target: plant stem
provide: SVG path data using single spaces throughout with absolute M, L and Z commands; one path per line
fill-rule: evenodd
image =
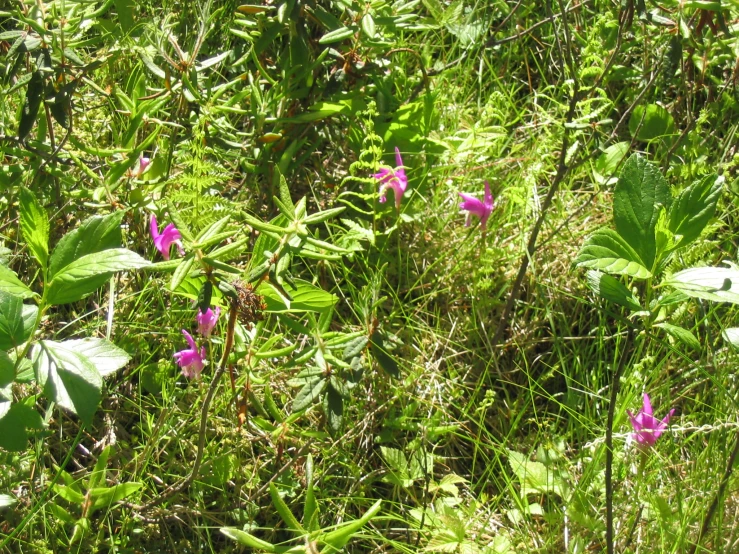
M 633 339 L 633 328 L 629 327 L 618 366 L 613 376 L 613 380 L 611 384 L 611 394 L 607 416 L 606 437 L 606 461 L 605 474 L 606 496 L 606 534 L 607 554 L 614 554 L 613 500 L 613 482 L 612 478 L 613 458 L 613 424 L 617 397 L 620 387 L 620 379 L 630 351 L 630 345 Z

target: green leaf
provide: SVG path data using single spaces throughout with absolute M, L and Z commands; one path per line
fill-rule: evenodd
M 21 298 L 9 294 L 0 290 L 0 350 L 6 350 L 17 347 L 26 342 L 31 336 L 34 331 L 34 326 L 38 310 L 37 306 L 29 305 L 24 305 Z
M 195 253 L 190 253 L 183 259 L 181 261 L 179 265 L 173 274 L 170 284 L 170 291 L 176 291 L 182 283 L 189 275 L 193 267 L 195 260 Z
M 107 507 L 126 498 L 141 488 L 144 484 L 137 482 L 118 483 L 112 487 L 92 488 L 89 492 L 90 496 L 94 499 L 92 506 L 91 514 L 96 510 L 102 508 Z
M 362 18 L 361 23 L 361 28 L 364 34 L 370 39 L 375 37 L 376 33 L 375 21 L 370 13 L 366 13 Z
M 588 286 L 595 294 L 605 299 L 638 312 L 642 309 L 638 301 L 630 290 L 622 283 L 613 277 L 592 270 L 587 273 Z
M 0 351 L 0 389 L 3 389 L 15 381 L 15 364 L 13 359 L 5 352 Z M 0 400 L 2 399 L 2 395 L 0 393 Z
M 30 190 L 25 187 L 20 187 L 19 193 L 20 207 L 20 228 L 24 239 L 32 254 L 36 259 L 44 271 L 47 267 L 48 259 L 49 225 L 49 219 L 45 210 L 36 197 Z
M 656 248 L 655 230 L 661 207 L 669 209 L 671 201 L 669 185 L 657 167 L 638 154 L 634 154 L 625 162 L 614 191 L 614 202 L 613 206 L 616 229 L 621 236 L 639 255 L 640 260 L 647 269 L 651 269 L 654 263 Z
M 18 130 L 18 137 L 21 141 L 25 140 L 32 129 L 37 117 L 42 100 L 44 87 L 43 78 L 41 71 L 37 70 L 32 73 L 32 75 L 28 85 L 27 92 L 23 105 Z
M 739 351 L 739 328 L 728 328 L 724 330 L 722 334 L 724 339 L 736 350 Z
M 270 482 L 269 486 L 269 490 L 273 505 L 278 513 L 289 529 L 291 529 L 297 532 L 303 533 L 306 531 L 297 520 L 289 508 L 280 495 L 278 490 L 274 482 Z
M 619 275 L 627 275 L 636 279 L 646 279 L 652 276 L 650 272 L 643 265 L 639 256 L 630 245 L 626 243 L 620 235 L 611 229 L 603 228 L 595 231 L 586 241 L 574 262 L 577 266 L 595 269 L 604 272 Z
M 4 265 L 0 265 L 0 290 L 12 295 L 22 298 L 29 298 L 38 295 L 29 289 L 24 283 L 19 280 L 16 273 Z
M 102 378 L 91 361 L 83 354 L 68 348 L 65 343 L 59 343 L 51 341 L 40 341 L 35 361 L 37 380 L 40 386 L 44 387 L 45 394 L 60 406 L 78 415 L 85 424 L 90 425 L 93 417 L 101 398 Z
M 633 111 L 629 121 L 629 130 L 632 136 L 641 141 L 648 141 L 656 139 L 669 137 L 675 133 L 675 126 L 674 121 L 670 113 L 664 108 L 656 104 L 650 104 L 646 106 L 637 106 Z
M 717 203 L 723 187 L 724 179 L 713 174 L 695 182 L 682 191 L 675 201 L 669 213 L 669 229 L 676 235 L 682 235 L 679 246 L 685 246 L 699 237 L 704 228 L 713 217 L 715 212 Z
M 718 302 L 727 302 L 739 305 L 739 270 L 735 268 L 703 267 L 687 269 L 675 274 L 663 283 L 674 288 L 688 296 Z
M 0 447 L 8 451 L 21 451 L 26 449 L 28 445 L 28 434 L 27 429 L 40 430 L 44 428 L 44 423 L 40 414 L 32 408 L 22 403 L 18 403 L 12 404 L 9 402 L 0 402 Z
M 318 508 L 314 490 L 313 465 L 312 453 L 308 453 L 306 457 L 305 470 L 306 489 L 304 506 L 303 521 L 303 526 L 310 531 L 315 531 L 319 528 L 318 513 Z
M 344 409 L 342 396 L 333 386 L 329 386 L 323 398 L 323 410 L 326 417 L 326 423 L 331 434 L 335 436 L 340 432 L 343 422 Z
M 76 301 L 93 292 L 105 283 L 115 272 L 138 269 L 149 266 L 150 262 L 133 252 L 123 248 L 113 248 L 103 251 L 85 255 L 77 259 L 56 273 L 49 284 L 46 293 L 46 301 L 52 305 L 59 305 Z
M 340 525 L 334 530 L 324 535 L 320 536 L 319 540 L 324 543 L 336 549 L 340 549 L 344 548 L 351 538 L 374 517 L 380 511 L 381 505 L 381 500 L 377 500 L 365 513 L 361 518 L 351 521 L 346 522 Z
M 255 549 L 271 553 L 277 551 L 275 546 L 244 531 L 234 528 L 229 528 L 225 527 L 220 529 L 220 533 L 244 546 Z
M 397 361 L 389 355 L 384 345 L 385 337 L 379 331 L 375 331 L 370 339 L 370 349 L 373 356 L 382 369 L 389 375 L 394 378 L 400 378 L 400 371 Z
M 327 386 L 328 381 L 321 376 L 318 376 L 306 381 L 302 388 L 294 398 L 292 408 L 294 412 L 299 412 L 305 409 L 318 399 Z
M 130 361 L 131 357 L 126 351 L 116 346 L 111 342 L 105 339 L 90 338 L 65 340 L 62 345 L 66 348 L 84 355 L 96 369 L 102 377 L 107 377 L 122 368 Z
M 542 463 L 529 460 L 526 456 L 517 452 L 509 450 L 508 455 L 509 463 L 513 471 L 518 478 L 521 486 L 521 496 L 524 497 L 529 494 L 540 493 L 554 493 L 561 497 L 565 496 L 565 486 L 554 470 L 549 468 Z
M 0 494 L 0 511 L 11 507 L 15 505 L 18 501 L 13 496 L 6 494 Z
M 655 327 L 661 328 L 671 336 L 692 350 L 700 350 L 701 346 L 699 341 L 692 332 L 681 327 L 664 322 L 655 324 Z
M 52 253 L 49 263 L 49 279 L 71 263 L 85 255 L 121 246 L 121 221 L 125 214 L 125 211 L 118 211 L 104 216 L 94 216 L 85 220 L 79 227 L 63 236 Z
M 595 179 L 601 183 L 606 184 L 610 183 L 619 165 L 629 150 L 630 142 L 623 141 L 612 145 L 602 152 L 594 164 L 593 169 Z
M 345 27 L 341 27 L 327 33 L 319 40 L 319 44 L 325 45 L 326 44 L 330 44 L 341 41 L 353 36 L 355 31 L 351 28 Z
M 307 225 L 309 224 L 313 224 L 325 221 L 343 212 L 346 208 L 343 206 L 341 207 L 333 208 L 321 211 L 313 214 L 303 219 L 303 223 Z
M 264 296 L 268 312 L 279 313 L 292 313 L 309 311 L 322 312 L 330 310 L 338 302 L 338 297 L 319 288 L 306 281 L 299 279 L 294 279 L 296 290 L 288 287 L 287 291 L 291 298 L 289 307 L 285 300 L 272 283 L 264 282 L 258 291 Z

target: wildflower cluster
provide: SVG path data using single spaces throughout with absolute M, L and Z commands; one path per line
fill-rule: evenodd
M 388 190 L 393 190 L 396 207 L 399 211 L 402 198 L 408 186 L 408 181 L 399 148 L 395 147 L 396 168 L 382 167 L 379 172 L 372 175 L 380 183 L 379 194 L 379 203 L 385 203 Z M 481 230 L 485 233 L 487 222 L 495 206 L 489 183 L 485 180 L 485 187 L 484 200 L 480 200 L 466 193 L 458 193 L 464 201 L 458 205 L 463 210 L 468 211 L 465 226 L 470 226 L 472 216 L 479 218 L 481 223 Z

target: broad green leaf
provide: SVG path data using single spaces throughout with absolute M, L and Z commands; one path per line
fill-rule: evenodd
M 365 513 L 361 518 L 343 523 L 336 529 L 324 535 L 320 536 L 319 541 L 324 543 L 336 549 L 340 549 L 344 548 L 351 538 L 374 517 L 380 511 L 381 505 L 381 500 L 377 500 Z
M 78 228 L 71 231 L 63 236 L 52 253 L 49 263 L 49 276 L 50 280 L 59 272 L 74 261 L 88 254 L 119 247 L 121 243 L 121 221 L 125 214 L 125 211 L 119 211 L 103 216 L 94 216 L 85 220 Z
M 38 295 L 32 291 L 17 277 L 16 273 L 4 265 L 0 265 L 0 290 L 12 295 L 22 298 L 29 298 Z
M 15 381 L 15 365 L 14 361 L 6 352 L 0 351 L 0 389 L 3 389 Z M 2 396 L 0 392 L 0 400 Z
M 49 220 L 46 211 L 31 191 L 25 187 L 21 187 L 19 192 L 20 208 L 20 226 L 23 238 L 32 254 L 44 271 L 48 264 Z
M 194 265 L 195 259 L 194 253 L 191 253 L 182 260 L 173 274 L 169 287 L 171 291 L 176 291 L 189 275 Z
M 646 106 L 637 106 L 633 111 L 629 121 L 629 128 L 630 134 L 638 140 L 643 141 L 648 141 L 656 139 L 669 137 L 675 133 L 675 126 L 674 121 L 670 113 L 664 108 L 656 104 L 650 104 Z
M 107 445 L 100 454 L 90 475 L 86 485 L 87 489 L 92 489 L 105 486 L 107 475 L 107 466 L 111 451 L 111 445 Z M 69 346 L 67 341 L 64 346 Z
M 674 288 L 688 296 L 718 302 L 727 302 L 739 305 L 739 270 L 734 268 L 705 267 L 689 268 L 675 274 L 663 283 Z
M 655 229 L 661 207 L 669 209 L 671 201 L 669 185 L 657 167 L 638 154 L 634 154 L 625 162 L 615 188 L 613 205 L 615 226 L 622 238 L 638 253 L 643 265 L 650 270 L 653 266 L 656 252 Z
M 664 322 L 655 324 L 655 327 L 661 328 L 671 336 L 693 350 L 699 350 L 701 346 L 698 340 L 692 332 L 684 328 Z
M 40 430 L 44 428 L 44 423 L 40 414 L 32 408 L 22 403 L 14 403 L 8 402 L 0 402 L 0 447 L 8 451 L 20 451 L 25 450 L 28 446 L 28 429 L 36 430 Z
M 319 288 L 306 281 L 299 279 L 295 279 L 294 284 L 298 288 L 294 289 L 288 286 L 286 290 L 289 294 L 291 298 L 289 308 L 285 300 L 272 283 L 266 282 L 259 288 L 259 293 L 263 295 L 267 306 L 267 311 L 277 313 L 314 311 L 317 312 L 324 312 L 329 310 L 338 302 L 338 297 Z
M 551 469 L 542 463 L 529 460 L 527 456 L 514 451 L 508 450 L 508 456 L 509 464 L 519 480 L 521 488 L 521 496 L 525 497 L 529 494 L 555 493 L 561 497 L 565 496 L 565 485 L 553 469 Z
M 11 507 L 15 505 L 18 501 L 13 496 L 6 494 L 0 494 L 0 511 Z
M 44 387 L 45 394 L 60 406 L 78 415 L 84 423 L 90 425 L 93 417 L 101 398 L 102 378 L 90 360 L 84 355 L 74 350 L 68 349 L 65 344 L 51 341 L 40 341 L 40 346 L 36 360 L 37 382 Z
M 62 345 L 66 348 L 77 352 L 87 357 L 102 377 L 110 375 L 122 368 L 130 361 L 131 357 L 127 352 L 105 339 L 89 337 L 91 338 L 65 340 Z
M 591 270 L 587 274 L 588 287 L 597 295 L 616 304 L 627 307 L 633 311 L 639 311 L 642 309 L 638 301 L 630 290 L 622 283 L 613 277 L 600 272 Z
M 676 235 L 682 235 L 679 246 L 685 246 L 697 238 L 714 215 L 717 203 L 723 187 L 724 179 L 713 174 L 695 182 L 682 191 L 675 201 L 669 213 L 669 229 Z
M 594 164 L 593 169 L 595 179 L 601 183 L 605 184 L 610 183 L 619 165 L 629 150 L 630 142 L 625 141 L 614 144 L 609 147 L 599 156 Z
M 363 33 L 370 39 L 375 37 L 376 33 L 375 21 L 370 13 L 366 13 L 362 18 L 361 23 L 361 28 Z
M 282 498 L 274 482 L 269 482 L 269 490 L 273 505 L 280 516 L 289 529 L 294 531 L 303 533 L 305 530 L 297 520 L 292 512 Z
M 0 350 L 6 350 L 20 346 L 29 339 L 34 331 L 34 326 L 38 310 L 37 306 L 29 305 L 24 305 L 21 298 L 8 294 L 0 289 Z
M 370 338 L 370 350 L 373 356 L 382 369 L 389 375 L 394 378 L 400 378 L 400 370 L 397 362 L 388 352 L 384 344 L 386 339 L 382 333 L 376 330 Z
M 46 297 L 47 302 L 53 305 L 65 304 L 76 301 L 93 292 L 108 281 L 110 276 L 117 272 L 142 268 L 148 266 L 150 262 L 133 252 L 123 248 L 112 248 L 104 251 L 85 255 L 77 259 L 56 273 L 48 285 Z
M 616 232 L 610 229 L 603 228 L 595 231 L 586 241 L 574 262 L 578 266 L 594 269 L 604 272 L 619 275 L 626 275 L 638 279 L 647 279 L 653 275 L 644 266 L 640 257 L 634 249 Z
M 220 528 L 220 533 L 244 546 L 258 550 L 264 551 L 269 553 L 276 552 L 276 548 L 275 546 L 244 531 L 234 528 Z

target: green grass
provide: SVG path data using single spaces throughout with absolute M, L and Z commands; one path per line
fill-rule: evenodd
M 349 201 L 355 205 L 327 223 L 309 226 L 318 239 L 356 249 L 337 261 L 295 256 L 279 275 L 306 280 L 339 298 L 329 323 L 317 313 L 268 314 L 252 331 L 245 323 L 236 330 L 235 389 L 223 375 L 207 412 L 202 466 L 186 488 L 153 505 L 168 487 L 188 477 L 197 456 L 203 405 L 226 340 L 226 310 L 208 347 L 209 362 L 200 380 L 185 380 L 171 355 L 185 346 L 180 329 L 192 330 L 200 277 L 170 292 L 171 272 L 142 271 L 117 275 L 110 339 L 131 355 L 131 362 L 104 382 L 102 402 L 90 427 L 57 406 L 33 383 L 14 383 L 11 396 L 42 414 L 46 427 L 17 452 L 0 451 L 0 492 L 16 502 L 1 512 L 0 543 L 8 552 L 249 552 L 218 530 L 234 526 L 277 545 L 300 545 L 270 491 L 270 483 L 300 523 L 314 493 L 319 510 L 315 528 L 331 531 L 383 500 L 381 511 L 347 544 L 345 552 L 585 552 L 606 550 L 605 437 L 613 374 L 626 355 L 614 416 L 614 512 L 616 552 L 687 552 L 695 544 L 736 442 L 736 353 L 721 336 L 737 320 L 734 305 L 689 300 L 663 314 L 698 337 L 700 348 L 691 348 L 619 307 L 596 298 L 573 261 L 594 229 L 611 225 L 614 187 L 593 175 L 601 150 L 621 140 L 662 168 L 676 193 L 706 172 L 721 172 L 727 178 L 716 215 L 701 238 L 668 267 L 670 272 L 737 259 L 735 134 L 737 118 L 732 44 L 737 8 L 723 6 L 731 37 L 699 24 L 701 12 L 686 6 L 682 29 L 633 16 L 616 51 L 620 8 L 615 2 L 589 1 L 561 16 L 559 3 L 522 2 L 508 19 L 511 2 L 423 2 L 411 6 L 344 2 L 288 3 L 303 9 L 278 20 L 274 8 L 265 15 L 234 15 L 238 3 L 212 6 L 199 62 L 233 49 L 226 62 L 201 71 L 197 85 L 184 83 L 175 67 L 165 79 L 154 74 L 131 47 L 154 44 L 174 57 L 161 22 L 170 21 L 184 51 L 194 50 L 200 15 L 196 9 L 144 2 L 131 13 L 136 24 L 124 33 L 111 27 L 117 3 L 89 30 L 68 38 L 87 60 L 106 60 L 77 85 L 71 142 L 63 143 L 58 160 L 39 166 L 51 150 L 42 109 L 26 145 L 15 140 L 26 88 L 9 92 L 0 110 L 4 223 L 0 232 L 20 279 L 40 291 L 40 278 L 17 226 L 19 185 L 31 188 L 52 215 L 52 243 L 90 215 L 126 208 L 123 244 L 148 259 L 162 261 L 148 234 L 148 215 L 175 212 L 196 234 L 227 213 L 233 216 L 227 230 L 249 240 L 230 262 L 242 276 L 251 269 L 257 235 L 244 214 L 277 224 L 280 168 L 295 203 L 305 195 L 308 215 Z M 295 412 L 298 372 L 321 363 L 302 354 L 347 332 L 367 336 L 380 331 L 399 372 L 393 377 L 375 351 L 363 348 L 361 375 L 343 403 L 343 425 L 333 434 L 320 403 Z M 65 476 L 83 486 L 105 446 L 111 446 L 106 485 L 142 483 L 136 493 L 96 511 L 84 536 L 70 545 L 74 524 L 62 522 L 58 506 L 78 518 L 84 506 L 64 498 L 50 482 Z M 376 193 L 376 182 L 345 178 L 352 162 L 369 153 L 366 108 L 375 101 L 374 128 L 387 163 L 398 145 L 411 182 L 400 209 L 355 195 Z M 108 335 L 108 284 L 83 300 L 49 310 L 38 338 L 58 340 Z M 736 551 L 737 479 L 733 474 L 697 552 Z M 657 103 L 671 113 L 679 142 L 638 140 L 621 120 L 632 106 Z M 646 390 L 659 417 L 676 408 L 670 429 L 647 454 L 634 447 L 627 410 L 637 411 Z M 153 169 L 140 180 L 110 179 L 110 169 L 155 130 Z M 465 228 L 457 192 L 481 195 L 487 178 L 497 202 L 484 237 L 477 226 Z M 358 25 L 352 38 L 322 46 L 329 15 L 345 25 Z M 535 223 L 541 217 L 541 228 L 520 290 L 513 287 Z M 49 8 L 45 25 L 57 30 L 60 10 L 87 9 L 69 1 Z M 254 356 L 262 344 L 279 335 L 271 350 L 298 344 L 288 355 Z M 371 40 L 359 26 L 369 12 L 384 40 Z M 364 228 L 373 241 L 352 239 L 342 218 Z M 312 121 L 299 119 L 317 105 L 336 112 Z M 566 171 L 557 176 L 564 136 L 569 140 Z M 566 125 L 574 80 L 582 96 Z M 95 155 L 95 148 L 120 148 L 119 158 Z M 387 23 L 401 12 L 420 16 L 408 23 Z M 37 62 L 27 55 L 15 80 Z M 148 53 L 161 68 L 168 64 L 152 47 Z M 28 29 L 18 18 L 0 30 Z M 313 492 L 309 492 L 308 454 L 313 461 Z M 679 64 L 674 63 L 677 36 L 683 36 Z M 55 146 L 66 130 L 53 122 Z M 512 293 L 518 297 L 505 321 L 506 303 Z M 314 63 L 310 84 L 299 70 Z M 251 43 L 228 29 L 255 33 Z M 544 200 L 552 185 L 558 187 L 549 207 Z M 632 343 L 626 340 L 629 324 L 637 326 Z M 2 58 L 7 75 L 15 59 Z M 330 360 L 339 375 L 351 371 Z M 143 120 L 133 114 L 146 101 Z M 608 66 L 597 90 L 590 88 Z M 678 19 L 678 8 L 661 16 Z M 182 92 L 197 87 L 198 98 Z

